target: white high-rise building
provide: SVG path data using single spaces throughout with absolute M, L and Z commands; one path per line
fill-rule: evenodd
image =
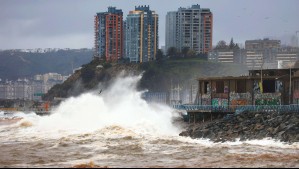
M 180 52 L 184 48 L 188 48 L 194 50 L 198 55 L 199 53 L 206 54 L 212 50 L 213 26 L 213 15 L 210 9 L 204 8 L 200 8 L 200 5 L 192 5 L 192 7 L 186 8 L 180 8 L 175 12 L 168 12 L 166 19 L 166 51 L 171 47 L 176 47 Z
M 172 47 L 176 47 L 176 42 L 177 34 L 176 36 L 177 28 L 177 22 L 176 24 L 177 16 L 177 12 L 173 11 L 175 12 L 168 12 L 166 16 L 166 40 L 165 44 L 166 46 L 165 50 L 165 54 L 167 53 L 168 49 Z

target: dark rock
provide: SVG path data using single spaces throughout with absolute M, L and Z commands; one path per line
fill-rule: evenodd
M 280 114 L 275 112 L 259 113 L 250 113 L 248 112 L 237 115 L 233 116 L 228 120 L 223 119 L 219 121 L 212 122 L 207 125 L 197 125 L 201 127 L 195 127 L 193 126 L 192 130 L 186 131 L 181 133 L 180 136 L 190 136 L 193 138 L 208 138 L 216 142 L 233 141 L 237 138 L 240 138 L 241 141 L 255 139 L 262 139 L 266 137 L 271 137 L 278 140 L 288 142 L 299 142 L 299 113 L 287 113 L 285 112 Z
M 261 114 L 257 114 L 256 113 L 255 118 L 258 118 L 262 116 Z
M 285 129 L 286 129 L 286 125 L 283 123 L 282 122 L 279 126 L 279 131 L 281 131 Z
M 282 138 L 282 136 L 285 132 L 286 131 L 282 131 L 277 134 L 278 138 Z
M 256 123 L 254 130 L 260 130 L 264 129 L 264 126 L 258 123 L 257 125 Z
M 179 136 L 183 136 L 186 137 L 190 136 L 190 133 L 188 131 L 184 131 L 180 133 Z
M 243 120 L 243 118 L 239 116 L 238 115 L 237 120 L 240 122 L 244 121 Z
M 272 134 L 274 130 L 272 127 L 269 127 L 267 130 L 268 132 Z
M 276 127 L 272 133 L 273 134 L 277 134 L 279 131 L 279 127 L 280 126 Z

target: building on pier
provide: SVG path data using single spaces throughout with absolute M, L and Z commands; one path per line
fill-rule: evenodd
M 259 112 L 270 111 L 299 111 L 299 71 L 298 67 L 293 69 L 278 69 L 256 70 L 250 70 L 248 76 L 232 77 L 220 77 L 198 78 L 198 91 L 197 98 L 194 105 L 179 105 L 175 108 L 186 110 L 188 114 L 189 120 L 193 119 L 194 123 L 200 116 L 200 120 L 204 120 L 206 117 L 213 118 L 213 116 L 221 116 L 242 111 L 255 111 Z

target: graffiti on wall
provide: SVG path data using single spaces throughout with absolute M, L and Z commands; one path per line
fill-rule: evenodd
M 211 99 L 202 99 L 201 101 L 202 105 L 211 105 Z
M 200 102 L 202 105 L 211 105 L 211 95 L 209 94 L 205 94 L 207 95 L 202 95 Z
M 299 104 L 299 90 L 295 90 L 293 94 L 293 104 Z
M 280 105 L 280 100 L 279 99 L 275 99 L 271 98 L 272 99 L 257 99 L 255 102 L 256 105 Z
M 281 93 L 265 93 L 261 94 L 255 94 L 255 99 L 266 99 L 271 98 L 280 99 L 281 95 Z
M 230 101 L 232 106 L 238 106 L 243 105 L 241 106 L 247 105 L 251 105 L 252 101 L 252 98 L 250 93 L 237 93 L 233 92 L 231 93 L 230 94 Z
M 261 82 L 256 80 L 254 83 L 254 87 L 253 89 L 255 94 L 259 94 L 263 93 L 260 91 L 263 91 L 262 87 L 260 83 Z M 278 81 L 275 82 L 275 91 L 276 93 L 280 93 L 283 92 L 284 86 L 283 87 L 283 82 L 278 80 Z
M 211 85 L 209 84 L 208 83 L 206 87 L 207 87 L 206 91 L 207 89 L 207 94 L 211 94 Z
M 213 99 L 212 100 L 212 106 L 228 106 L 228 99 L 215 98 Z
M 232 106 L 242 106 L 249 105 L 248 102 L 248 100 L 244 99 L 239 99 L 237 100 L 232 100 L 231 103 Z
M 228 94 L 222 93 L 214 93 L 213 96 L 213 98 L 219 98 L 228 99 L 229 95 L 228 97 Z
M 276 85 L 275 86 L 276 90 L 274 91 L 278 92 L 276 93 L 283 92 L 283 82 L 281 81 L 276 81 Z
M 230 95 L 231 102 L 232 100 L 243 99 L 251 100 L 252 99 L 251 94 L 252 93 L 247 92 L 249 93 L 239 93 L 231 92 Z
M 224 93 L 229 93 L 229 88 L 230 87 L 226 86 L 224 88 Z
M 254 84 L 253 89 L 254 93 L 261 93 L 260 86 L 259 87 L 259 82 L 258 81 L 254 81 Z
M 264 94 L 256 94 L 255 97 L 255 105 L 280 105 L 281 103 L 281 93 L 266 93 Z
M 293 98 L 295 99 L 299 99 L 299 90 L 295 90 L 293 94 Z
M 216 93 L 216 83 L 212 83 L 211 90 L 212 88 L 212 93 Z

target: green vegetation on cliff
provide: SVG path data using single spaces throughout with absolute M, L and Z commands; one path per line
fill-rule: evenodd
M 100 83 L 103 87 L 108 86 L 112 79 L 118 76 L 121 72 L 125 71 L 125 74 L 130 75 L 135 74 L 135 75 L 143 73 L 143 76 L 138 87 L 140 89 L 147 89 L 153 92 L 168 92 L 171 86 L 171 83 L 175 84 L 179 84 L 183 87 L 189 87 L 190 83 L 194 83 L 198 77 L 217 76 L 237 76 L 247 74 L 246 66 L 234 64 L 227 64 L 211 62 L 196 58 L 186 58 L 184 59 L 175 59 L 163 60 L 139 64 L 123 63 L 125 64 L 111 64 L 98 60 L 94 60 L 90 63 L 82 66 L 82 69 L 78 71 L 62 84 L 53 87 L 44 98 L 46 100 L 51 100 L 55 97 L 64 97 L 75 96 L 85 91 L 93 89 Z
M 232 64 L 225 64 L 221 63 L 211 62 L 197 58 L 185 58 L 183 59 L 172 59 L 164 61 L 159 62 L 155 62 L 145 63 L 141 64 L 141 69 L 145 71 L 145 72 L 141 81 L 141 87 L 146 88 L 153 91 L 168 91 L 171 84 L 171 81 L 174 85 L 179 83 L 183 87 L 192 83 L 196 82 L 196 79 L 200 77 L 225 76 L 239 76 L 244 74 L 248 74 L 246 67 L 242 65 Z

